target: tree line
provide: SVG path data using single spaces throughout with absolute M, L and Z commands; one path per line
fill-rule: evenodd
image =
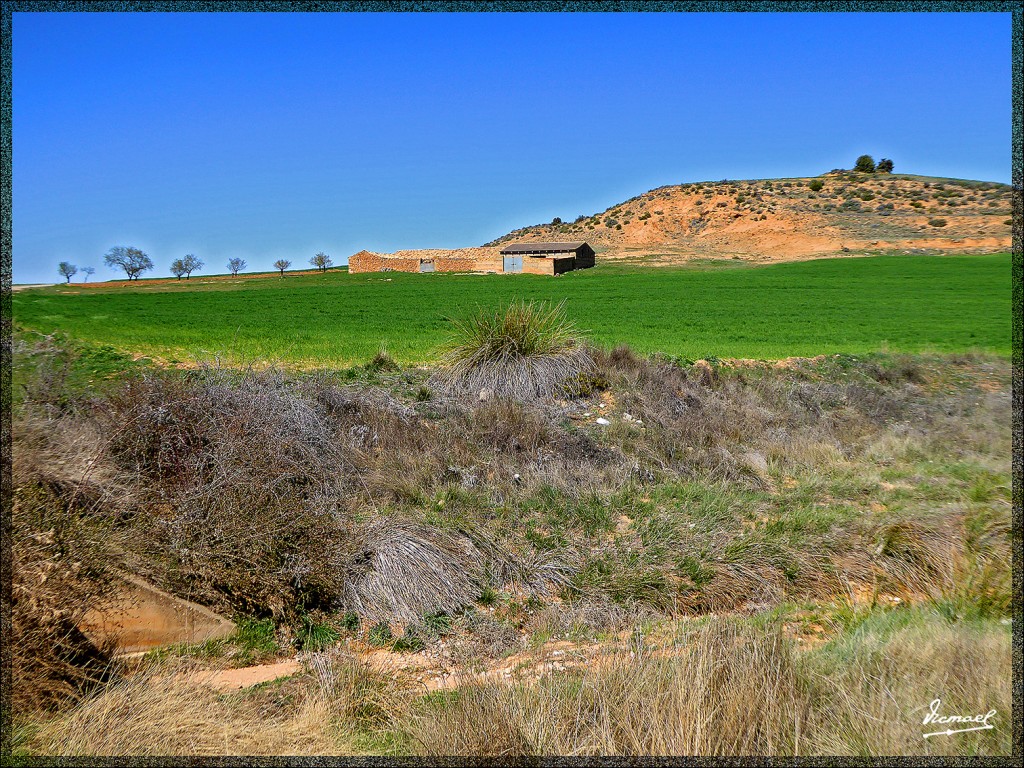
M 129 281 L 136 280 L 144 273 L 154 269 L 154 262 L 144 251 L 131 246 L 115 246 L 106 253 L 103 260 L 106 266 L 124 271 Z M 201 271 L 206 264 L 192 253 L 174 260 L 170 264 L 170 273 L 180 280 L 184 276 L 187 281 L 193 272 Z M 58 263 L 57 271 L 69 284 L 72 277 L 81 271 L 87 278 L 95 273 L 95 268 L 90 266 L 80 268 L 66 261 Z M 334 264 L 332 258 L 323 252 L 319 252 L 310 259 L 310 264 L 324 273 Z M 226 267 L 233 277 L 247 268 L 247 262 L 241 258 L 235 257 L 228 260 Z M 285 271 L 292 266 L 291 260 L 279 259 L 272 264 L 283 279 Z

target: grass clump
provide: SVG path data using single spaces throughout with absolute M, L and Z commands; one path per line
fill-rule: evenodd
M 340 638 L 340 634 L 336 628 L 326 623 L 318 623 L 306 615 L 297 634 L 300 643 L 303 650 L 315 651 L 323 649 L 336 643 Z
M 576 382 L 584 381 L 595 368 L 594 360 L 582 343 L 576 327 L 567 317 L 562 302 L 554 306 L 513 300 L 506 308 L 495 311 L 481 310 L 466 319 L 453 321 L 455 334 L 445 349 L 438 381 L 442 388 L 452 391 L 526 400 L 573 392 Z
M 400 366 L 389 351 L 386 345 L 382 344 L 374 356 L 366 366 L 367 370 L 380 373 L 385 372 L 394 372 L 400 370 Z
M 372 627 L 369 631 L 367 640 L 370 645 L 376 647 L 383 647 L 389 644 L 394 639 L 389 625 L 384 622 L 380 622 Z
M 255 619 L 248 617 L 239 617 L 236 621 L 236 633 L 231 639 L 237 650 L 234 655 L 235 665 L 240 666 L 246 666 L 262 662 L 277 655 L 280 649 L 277 639 L 275 626 L 272 619 Z

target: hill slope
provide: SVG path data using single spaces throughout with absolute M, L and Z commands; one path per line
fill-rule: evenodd
M 759 260 L 779 260 L 870 251 L 955 252 L 989 252 L 1009 250 L 1011 242 L 1011 187 L 1006 184 L 892 174 L 863 174 L 851 172 L 833 172 L 817 177 L 766 180 L 703 182 L 657 188 L 589 217 L 582 216 L 572 223 L 555 222 L 518 229 L 486 245 L 549 240 L 588 240 L 603 257 L 653 256 L 656 261 L 670 262 L 698 258 L 736 257 Z M 816 178 L 823 186 L 815 192 L 810 185 Z

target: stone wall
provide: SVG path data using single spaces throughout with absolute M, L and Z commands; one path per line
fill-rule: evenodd
M 395 271 L 421 273 L 420 261 L 432 261 L 435 272 L 503 272 L 503 258 L 497 248 L 450 249 L 430 249 L 399 251 L 392 254 L 377 253 L 364 250 L 352 255 L 349 260 L 349 273 Z M 573 257 L 534 257 L 523 255 L 523 273 L 553 275 L 584 266 Z
M 530 274 L 551 275 L 555 274 L 554 269 L 554 259 L 541 257 L 533 257 L 528 255 L 524 255 L 523 260 L 522 272 L 526 274 Z
M 477 261 L 471 258 L 450 257 L 452 258 L 442 257 L 434 259 L 435 271 L 440 272 L 470 272 L 477 271 Z
M 499 273 L 503 272 L 503 257 L 499 254 L 495 256 L 488 254 L 475 260 L 475 271 L 480 272 L 494 272 Z
M 419 258 L 403 257 L 396 257 L 364 250 L 351 256 L 349 260 L 349 273 L 356 273 L 390 271 L 415 272 L 420 272 Z

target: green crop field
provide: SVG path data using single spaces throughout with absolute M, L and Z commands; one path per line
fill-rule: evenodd
M 13 295 L 14 325 L 47 333 L 59 331 L 77 339 L 177 362 L 212 359 L 267 360 L 301 366 L 340 366 L 367 361 L 384 344 L 400 363 L 430 362 L 449 333 L 448 318 L 463 316 L 479 306 L 492 307 L 517 299 L 564 302 L 568 313 L 591 341 L 608 346 L 626 342 L 642 353 L 660 352 L 691 359 L 706 357 L 771 359 L 832 353 L 862 353 L 881 350 L 954 352 L 972 350 L 1011 354 L 1011 260 L 1008 254 L 977 256 L 886 256 L 821 260 L 760 266 L 723 262 L 675 268 L 644 268 L 608 264 L 555 278 L 529 275 L 353 274 L 341 270 L 320 274 L 171 282 L 141 281 L 131 286 L 61 287 L 20 291 Z

